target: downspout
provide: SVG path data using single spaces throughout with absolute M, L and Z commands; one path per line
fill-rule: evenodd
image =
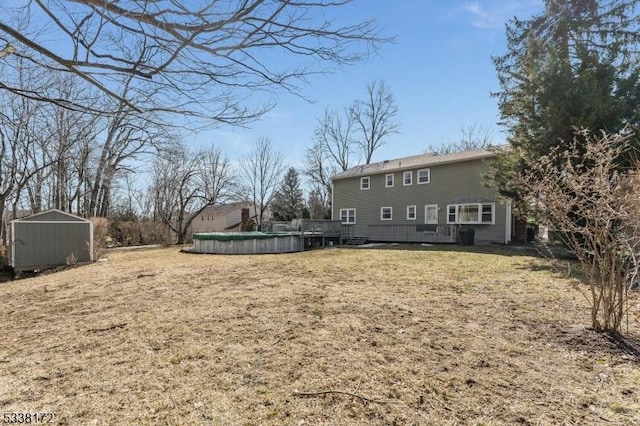
M 506 201 L 506 208 L 505 231 L 505 244 L 509 244 L 511 241 L 512 219 L 512 202 L 510 199 Z
M 11 251 L 11 266 L 15 268 L 15 223 L 13 220 L 11 223 L 11 234 L 10 247 L 9 247 Z
M 93 222 L 89 221 L 90 229 L 90 240 L 89 244 L 90 256 L 90 261 L 92 262 L 98 259 L 94 259 L 94 226 Z
M 334 217 L 334 182 L 332 178 L 331 183 L 331 219 L 332 221 L 335 220 Z

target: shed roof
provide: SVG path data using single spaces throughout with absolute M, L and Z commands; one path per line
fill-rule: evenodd
M 89 220 L 70 213 L 57 209 L 52 209 L 47 211 L 35 214 L 12 221 L 13 222 L 80 222 L 78 223 L 87 222 L 92 222 Z
M 356 166 L 333 176 L 333 180 L 361 176 L 413 169 L 419 167 L 428 167 L 437 165 L 461 162 L 494 157 L 494 153 L 486 149 L 479 149 L 440 155 L 436 153 L 429 153 L 395 159 L 363 165 Z

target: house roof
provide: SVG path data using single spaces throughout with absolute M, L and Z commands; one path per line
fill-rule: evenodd
M 250 208 L 252 204 L 250 201 L 240 201 L 224 204 L 209 206 L 203 210 L 200 214 L 211 214 L 226 213 L 239 208 Z
M 413 169 L 420 167 L 429 167 L 437 165 L 461 162 L 494 157 L 494 153 L 485 149 L 478 149 L 447 154 L 428 153 L 424 154 L 394 159 L 363 165 L 356 166 L 333 176 L 333 180 L 384 173 Z

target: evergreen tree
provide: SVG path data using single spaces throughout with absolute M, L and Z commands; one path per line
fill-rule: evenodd
M 630 131 L 636 135 L 629 140 L 637 145 L 639 124 L 640 96 L 638 55 L 640 20 L 636 13 L 639 0 L 612 0 L 607 2 L 595 0 L 546 0 L 543 14 L 526 21 L 512 20 L 507 26 L 508 53 L 494 59 L 501 90 L 494 95 L 498 98 L 502 121 L 508 131 L 508 140 L 513 150 L 500 153 L 489 177 L 502 193 L 519 201 L 521 190 L 513 178 L 529 168 L 530 163 L 558 146 L 564 148 L 583 135 L 580 129 L 587 129 L 595 134 L 603 131 L 614 133 Z M 628 159 L 620 159 L 623 166 Z
M 275 220 L 288 221 L 298 218 L 302 218 L 304 206 L 304 202 L 303 193 L 300 187 L 299 175 L 296 169 L 291 166 L 288 170 L 271 204 L 271 211 Z

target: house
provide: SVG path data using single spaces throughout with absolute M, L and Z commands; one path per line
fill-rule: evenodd
M 11 221 L 10 226 L 9 262 L 16 274 L 29 270 L 41 270 L 67 264 L 93 261 L 93 223 L 88 220 L 60 210 L 55 209 Z
M 191 223 L 191 229 L 192 233 L 212 232 L 226 232 L 241 231 L 242 223 L 250 219 L 254 221 L 259 217 L 260 211 L 260 207 L 249 201 L 240 201 L 226 204 L 210 206 L 204 209 Z M 243 221 L 243 212 L 244 210 L 245 216 Z M 268 215 L 266 210 L 264 215 Z
M 487 162 L 496 155 L 491 152 L 481 149 L 442 155 L 431 153 L 395 159 L 354 167 L 332 177 L 332 218 L 341 221 L 350 236 L 355 236 L 372 241 L 423 242 L 463 242 L 480 244 L 497 243 L 508 243 L 511 239 L 512 222 L 511 203 L 498 201 L 496 189 L 485 187 L 483 176 L 489 169 Z

